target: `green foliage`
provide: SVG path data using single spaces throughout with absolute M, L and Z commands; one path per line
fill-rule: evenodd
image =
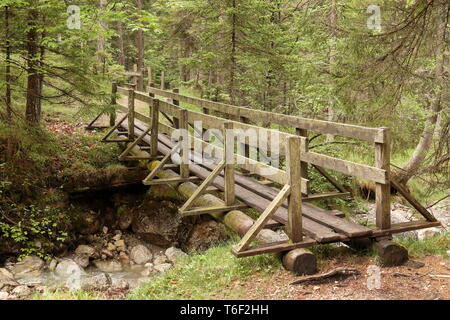
M 450 260 L 450 256 L 448 253 L 450 246 L 450 232 L 443 233 L 437 234 L 432 237 L 422 240 L 418 240 L 414 238 L 408 237 L 404 237 L 399 239 L 399 243 L 407 248 L 410 256 L 415 257 L 420 257 L 434 255 L 439 255 L 444 257 Z
M 231 245 L 223 245 L 211 249 L 204 253 L 194 255 L 187 258 L 178 264 L 170 271 L 157 278 L 153 279 L 130 294 L 127 299 L 141 300 L 192 299 L 210 299 L 218 295 L 224 298 L 236 298 L 241 297 L 237 291 L 230 290 L 224 291 L 223 289 L 237 281 L 244 280 L 255 273 L 268 274 L 272 273 L 280 267 L 280 262 L 275 256 L 271 255 L 261 256 L 238 260 L 230 253 Z

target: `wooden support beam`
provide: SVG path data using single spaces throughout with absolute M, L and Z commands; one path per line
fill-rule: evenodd
M 173 154 L 178 151 L 179 148 L 181 143 L 179 142 L 174 146 L 170 152 L 166 154 L 162 160 L 151 172 L 143 181 L 143 185 L 147 185 L 156 177 L 160 170 L 162 170 L 170 159 Z
M 292 137 L 288 139 L 287 158 L 287 164 L 289 183 L 291 190 L 288 203 L 288 224 L 287 228 L 290 239 L 293 243 L 301 242 L 303 240 L 302 225 L 302 199 L 301 184 L 302 172 L 301 165 L 302 167 L 301 158 L 301 137 Z
M 112 86 L 111 105 L 113 107 L 115 107 L 117 104 L 116 98 L 118 90 L 118 86 L 117 82 L 113 82 Z M 115 125 L 116 119 L 116 111 L 115 109 L 111 111 L 110 116 L 110 125 L 111 127 Z
M 223 160 L 211 173 L 191 196 L 179 210 L 180 213 L 182 214 L 190 208 L 191 208 L 194 203 L 204 192 L 211 184 L 214 180 L 222 171 L 225 167 L 226 164 Z
M 391 183 L 394 188 L 416 209 L 421 215 L 427 219 L 427 221 L 434 222 L 438 221 L 437 220 L 425 207 L 421 205 L 407 189 L 401 184 L 393 179 L 391 179 Z
M 305 138 L 305 148 L 307 152 L 309 148 L 308 130 L 299 128 L 296 128 L 296 133 L 297 135 Z M 301 177 L 309 181 L 308 178 L 308 163 L 304 162 L 302 162 L 301 165 Z M 308 182 L 307 185 L 307 193 L 305 194 L 309 194 L 310 192 L 310 187 Z
M 176 178 L 162 179 L 158 179 L 147 182 L 145 185 L 154 185 L 169 184 L 173 183 L 192 182 L 198 181 L 201 180 L 197 177 L 189 177 L 187 178 Z
M 159 109 L 160 101 L 154 98 L 153 103 L 150 112 L 151 120 L 152 118 L 151 129 L 151 143 L 150 145 L 151 149 L 151 153 L 150 151 L 151 156 L 157 156 L 158 152 L 158 145 L 159 123 Z
M 234 160 L 234 141 L 233 124 L 230 122 L 225 122 L 223 132 L 225 141 L 224 146 L 224 152 L 225 170 L 224 174 L 225 186 L 225 202 L 227 206 L 232 206 L 236 202 L 235 189 L 235 183 Z
M 118 123 L 113 126 L 105 135 L 101 140 L 101 142 L 116 142 L 118 141 L 115 141 L 108 139 L 114 131 L 118 129 L 119 126 L 128 118 L 129 114 L 126 114 L 120 119 Z M 122 140 L 118 142 L 120 142 L 127 142 Z
M 134 147 L 140 142 L 141 142 L 144 137 L 150 132 L 151 128 L 152 127 L 149 127 L 135 140 L 129 145 L 127 147 L 118 158 L 120 162 L 121 161 L 129 160 L 132 158 L 127 156 L 129 155 L 129 154 Z M 156 156 L 157 155 L 153 156 L 156 157 Z
M 375 164 L 377 168 L 381 169 L 386 171 L 386 184 L 376 183 L 376 224 L 378 228 L 382 229 L 389 229 L 391 226 L 391 214 L 390 183 L 390 153 L 391 147 L 390 130 L 387 128 L 383 128 L 384 143 L 375 142 Z
M 234 247 L 231 252 L 238 258 L 242 258 L 265 254 L 285 252 L 287 251 L 314 246 L 318 244 L 315 240 L 307 238 L 305 240 L 299 243 L 293 243 L 289 241 L 280 242 L 274 243 L 267 243 L 251 247 L 244 251 L 239 251 Z M 299 274 L 303 273 L 304 267 L 295 261 L 300 257 L 296 256 L 291 259 L 292 270 L 295 274 Z
M 190 150 L 189 135 L 188 110 L 181 110 L 180 124 L 181 136 L 181 142 L 182 140 L 181 149 L 181 154 L 180 175 L 184 178 L 189 177 L 189 169 L 190 155 L 189 157 Z
M 135 94 L 134 90 L 130 89 L 128 91 L 128 133 L 129 133 L 128 137 L 130 141 L 134 140 L 135 124 Z
M 291 187 L 286 184 L 277 196 L 270 204 L 246 234 L 241 240 L 239 244 L 235 246 L 233 251 L 237 253 L 244 251 L 249 248 L 251 243 L 276 211 L 290 195 Z
M 245 209 L 249 207 L 248 206 L 244 204 L 237 204 L 239 205 L 224 206 L 216 207 L 196 208 L 190 210 L 184 211 L 183 210 L 183 215 L 184 217 L 188 216 L 192 216 L 210 214 L 229 212 L 235 210 Z

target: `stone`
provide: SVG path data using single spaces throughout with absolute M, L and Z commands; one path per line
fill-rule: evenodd
M 149 268 L 153 268 L 154 267 L 153 263 L 146 263 L 144 266 L 144 267 Z
M 151 269 L 153 268 L 145 268 L 141 273 L 142 276 L 147 277 L 151 275 L 153 270 Z
M 144 264 L 152 259 L 152 253 L 143 245 L 137 245 L 131 249 L 130 256 L 131 259 L 137 264 Z
M 32 292 L 30 288 L 28 286 L 24 285 L 22 285 L 15 287 L 11 292 L 11 294 L 19 298 L 24 298 L 32 294 Z
M 48 269 L 50 272 L 54 272 L 58 263 L 58 261 L 54 259 L 52 259 L 49 264 Z
M 132 225 L 133 232 L 139 235 L 148 242 L 163 247 L 169 247 L 177 243 L 185 243 L 191 232 L 195 220 L 191 217 L 187 218 L 183 218 L 179 215 L 177 204 L 169 201 L 157 201 L 152 200 L 148 201 L 145 201 L 134 213 Z
M 117 220 L 118 226 L 121 230 L 125 230 L 129 229 L 132 223 L 133 219 L 133 215 L 131 211 L 126 205 L 121 205 L 117 210 Z
M 111 285 L 112 283 L 111 277 L 107 274 L 106 273 L 102 273 L 97 275 L 83 279 L 81 287 L 84 290 L 88 290 L 86 291 L 93 290 L 97 290 L 102 289 Z
M 12 273 L 6 269 L 4 268 L 0 268 L 0 290 L 8 286 L 17 286 L 18 284 L 14 279 L 14 277 Z
M 425 263 L 417 261 L 411 260 L 407 261 L 404 265 L 406 267 L 414 269 L 419 269 L 425 266 Z
M 222 243 L 229 240 L 229 235 L 224 224 L 217 222 L 213 220 L 208 220 L 200 222 L 194 225 L 191 233 L 188 240 L 184 244 L 182 248 L 188 252 L 195 252 L 205 251 L 219 243 Z
M 72 260 L 76 262 L 80 267 L 85 268 L 89 266 L 89 258 L 87 255 L 81 254 L 75 254 L 72 256 Z
M 100 214 L 91 210 L 86 210 L 78 215 L 78 219 L 77 230 L 80 234 L 85 235 L 89 235 L 97 233 L 100 229 L 101 224 L 100 221 Z
M 171 263 L 175 263 L 179 260 L 184 258 L 187 257 L 187 254 L 185 253 L 180 249 L 173 247 L 169 248 L 165 251 L 165 254 L 167 258 Z
M 130 287 L 129 283 L 125 280 L 123 279 L 113 279 L 112 283 L 112 287 L 115 289 L 122 290 L 128 290 Z
M 0 301 L 2 300 L 6 300 L 10 297 L 9 296 L 8 292 L 6 292 L 2 291 L 1 293 L 0 291 Z
M 123 269 L 122 264 L 119 262 L 115 260 L 95 260 L 94 263 L 95 266 L 102 271 L 105 272 L 111 273 L 112 272 L 121 272 Z
M 10 269 L 16 279 L 26 278 L 31 277 L 35 277 L 40 275 L 45 264 L 41 258 L 34 256 L 27 256 L 21 261 L 13 265 Z
M 424 240 L 432 237 L 441 232 L 442 229 L 438 228 L 430 228 L 428 229 L 418 230 L 417 233 L 418 240 Z
M 113 240 L 118 241 L 121 239 L 121 234 L 116 234 L 113 238 Z
M 168 263 L 162 263 L 164 264 L 155 265 L 154 269 L 159 272 L 162 273 L 166 272 L 172 268 L 172 265 Z
M 83 254 L 89 256 L 87 257 L 92 257 L 94 256 L 96 251 L 95 250 L 93 247 L 86 245 L 79 245 L 75 251 L 76 254 Z
M 102 258 L 105 259 L 107 258 L 105 257 L 109 257 L 112 258 L 114 256 L 112 252 L 106 249 L 105 249 L 103 250 L 102 251 Z
M 128 265 L 130 264 L 130 260 L 128 256 L 125 252 L 120 252 L 119 255 L 119 259 L 123 266 L 124 265 Z
M 116 247 L 125 247 L 125 241 L 123 240 L 116 240 L 114 244 Z
M 108 227 L 104 226 L 102 229 L 103 234 L 107 234 L 108 232 Z
M 116 246 L 114 244 L 110 243 L 107 245 L 107 250 L 113 252 L 111 251 L 115 251 L 116 250 Z
M 84 270 L 73 260 L 69 259 L 63 259 L 63 260 L 59 262 L 55 269 L 55 274 L 61 277 L 67 277 L 74 276 L 72 277 L 80 276 L 85 274 Z
M 157 256 L 154 260 L 153 262 L 155 266 L 156 265 L 162 264 L 168 262 L 167 257 L 164 255 L 159 255 L 161 256 Z

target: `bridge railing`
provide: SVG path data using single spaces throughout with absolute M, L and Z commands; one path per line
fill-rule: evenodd
M 129 113 L 129 119 L 136 119 L 151 124 L 151 110 L 148 117 L 134 111 L 134 100 L 141 101 L 151 107 L 157 100 L 159 111 L 169 119 L 169 124 L 159 121 L 158 128 L 160 132 L 170 135 L 180 127 L 180 120 L 186 117 L 185 126 L 193 127 L 194 122 L 201 121 L 204 128 L 209 129 L 217 129 L 222 128 L 225 122 L 231 122 L 234 129 L 251 130 L 258 132 L 260 137 L 266 137 L 267 141 L 262 144 L 268 146 L 268 153 L 274 151 L 286 157 L 289 137 L 301 136 L 301 161 L 322 168 L 330 169 L 351 176 L 373 181 L 376 185 L 376 222 L 379 229 L 385 230 L 391 228 L 390 205 L 390 130 L 386 128 L 371 128 L 273 113 L 225 104 L 187 96 L 150 87 L 148 89 L 149 93 L 138 92 L 133 89 L 113 86 L 113 93 L 127 97 L 127 103 L 119 104 L 118 111 Z M 314 152 L 308 149 L 308 130 L 372 142 L 375 150 L 375 166 L 361 164 Z M 259 175 L 267 169 L 275 170 L 275 174 L 265 177 L 269 180 L 284 185 L 289 179 L 286 170 L 276 169 L 265 163 L 251 159 L 246 152 L 245 156 L 235 155 L 239 167 Z M 263 128 L 249 123 L 249 120 L 277 124 L 296 129 L 296 135 L 272 129 Z M 203 146 L 208 146 L 220 156 L 224 149 L 196 137 L 191 137 L 192 144 L 199 143 Z M 197 112 L 185 109 L 179 106 L 180 102 L 196 105 L 201 108 L 204 112 Z M 302 192 L 308 195 L 308 179 L 306 171 L 302 169 Z M 271 150 L 271 140 L 275 130 L 280 142 L 276 150 Z M 156 95 L 171 99 L 172 103 L 155 99 Z M 212 110 L 225 115 L 228 119 L 210 114 Z M 256 145 L 248 141 L 249 147 L 258 149 L 261 144 Z M 131 120 L 130 131 L 133 124 Z

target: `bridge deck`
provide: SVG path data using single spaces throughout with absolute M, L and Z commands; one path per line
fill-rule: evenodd
M 335 212 L 325 210 L 308 203 L 302 203 L 303 223 L 304 234 L 319 243 L 326 243 L 343 241 L 358 237 L 369 237 L 374 233 L 371 229 L 336 216 Z M 280 191 L 273 187 L 268 186 L 251 177 L 236 173 L 236 197 L 241 201 L 250 207 L 258 211 L 264 211 L 269 205 Z M 214 168 L 214 165 L 202 164 L 203 165 L 191 164 L 189 167 L 191 174 L 203 180 L 209 176 Z M 167 135 L 163 134 L 159 134 L 158 151 L 166 156 L 175 145 Z M 286 203 L 277 210 L 272 219 L 286 226 L 288 217 L 287 207 Z M 138 136 L 144 133 L 148 129 L 148 125 L 141 121 L 135 119 L 135 135 Z M 218 176 L 211 184 L 221 191 L 225 190 L 223 176 Z M 150 144 L 150 134 L 147 134 L 142 140 L 145 144 Z M 121 126 L 124 129 L 128 128 L 128 124 L 125 120 Z

